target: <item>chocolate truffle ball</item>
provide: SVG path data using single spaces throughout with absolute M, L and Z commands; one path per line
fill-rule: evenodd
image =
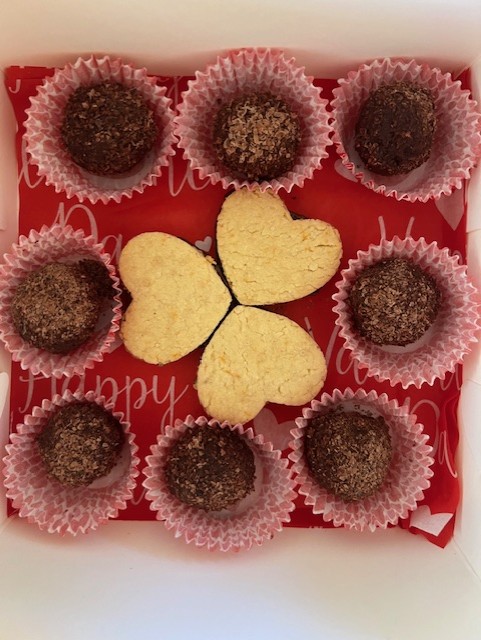
M 87 278 L 92 285 L 94 287 L 99 298 L 104 299 L 111 299 L 114 297 L 115 293 L 109 272 L 104 263 L 93 259 L 84 259 L 77 262 L 78 266 L 85 274 Z
M 42 460 L 49 474 L 64 485 L 74 487 L 86 486 L 109 473 L 117 463 L 125 438 L 122 427 L 118 420 L 102 407 L 92 402 L 82 402 L 69 404 L 59 409 L 48 421 L 44 429 L 38 437 L 37 442 Z
M 168 487 L 172 494 L 185 504 L 208 511 L 218 511 L 232 506 L 254 490 L 255 464 L 253 452 L 240 436 L 226 428 L 194 426 L 183 434 L 171 447 L 165 469 L 165 475 Z
M 154 145 L 159 133 L 153 112 L 136 89 L 116 83 L 105 82 L 100 84 L 78 87 L 69 98 L 65 110 L 64 118 L 61 128 L 61 136 L 67 150 L 75 163 L 93 174 L 114 176 L 128 171 L 141 161 Z
M 106 267 L 100 266 L 96 276 L 88 271 L 92 268 L 87 264 L 94 261 L 84 261 L 80 264 L 52 263 L 28 274 L 17 288 L 12 298 L 11 313 L 14 325 L 20 336 L 32 346 L 54 353 L 66 353 L 80 346 L 92 335 L 101 311 L 102 298 L 100 294 L 101 288 L 105 290 L 107 284 L 99 282 L 98 277 Z
M 314 417 L 307 427 L 305 438 L 305 449 L 308 466 L 313 477 L 326 491 L 348 502 L 358 501 L 371 496 L 379 490 L 387 475 L 392 456 L 392 448 L 388 425 L 381 417 L 376 418 L 356 412 L 345 412 L 338 410 L 331 410 L 325 414 Z
M 401 82 L 382 86 L 371 93 L 362 109 L 356 127 L 355 148 L 361 159 L 369 170 L 375 173 L 387 176 L 407 173 L 423 164 L 430 156 L 436 128 L 435 104 L 431 92 L 412 83 Z
M 392 345 L 403 346 L 413 343 L 423 336 L 435 320 L 441 304 L 441 294 L 433 278 L 412 261 L 399 258 L 388 258 L 363 270 L 354 283 L 349 294 L 349 298 L 354 324 L 358 332 L 376 345 Z
M 220 161 L 235 177 L 252 181 L 270 180 L 285 174 L 294 166 L 301 139 L 301 127 L 298 115 L 282 100 L 269 93 L 250 93 L 236 99 L 221 107 L 214 120 L 214 148 Z

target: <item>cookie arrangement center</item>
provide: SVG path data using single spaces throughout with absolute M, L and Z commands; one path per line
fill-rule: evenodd
M 163 364 L 180 359 L 210 339 L 198 368 L 197 387 L 200 402 L 209 415 L 220 421 L 243 424 L 254 418 L 268 401 L 288 405 L 302 405 L 314 398 L 322 388 L 326 375 L 326 360 L 314 339 L 296 323 L 284 317 L 254 307 L 299 299 L 319 289 L 333 276 L 339 265 L 342 250 L 338 230 L 318 219 L 294 220 L 278 195 L 242 189 L 226 197 L 217 222 L 218 251 L 224 275 L 241 306 L 236 307 L 224 318 L 232 301 L 230 293 L 218 274 L 213 263 L 194 247 L 175 237 L 161 232 L 144 233 L 130 240 L 122 252 L 119 263 L 120 274 L 133 299 L 124 316 L 121 333 L 126 348 L 132 355 L 154 364 Z

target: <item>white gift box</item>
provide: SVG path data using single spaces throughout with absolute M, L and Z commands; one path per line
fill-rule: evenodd
M 466 363 L 459 413 L 460 433 L 459 463 L 463 493 L 454 539 L 442 550 L 400 529 L 361 534 L 338 530 L 289 529 L 268 545 L 239 556 L 210 555 L 180 544 L 155 522 L 113 522 L 94 535 L 74 540 L 53 538 L 17 518 L 7 518 L 4 491 L 0 491 L 0 638 L 23 640 L 151 640 L 163 637 L 171 639 L 291 639 L 295 638 L 425 640 L 481 638 L 481 348 L 478 344 Z M 383 56 L 408 56 L 455 73 L 471 66 L 474 98 L 481 99 L 481 4 L 479 0 L 405 0 L 401 2 L 345 0 L 335 3 L 324 0 L 236 0 L 121 1 L 4 0 L 0 9 L 0 60 L 3 68 L 13 64 L 57 66 L 88 52 L 117 54 L 158 74 L 190 74 L 214 59 L 216 53 L 241 46 L 273 46 L 287 49 L 313 76 L 338 78 L 364 61 Z M 5 251 L 17 237 L 17 173 L 14 146 L 14 121 L 6 91 L 0 90 L 0 248 Z M 473 279 L 481 286 L 481 172 L 477 168 L 469 185 L 468 236 L 468 263 Z M 0 440 L 3 448 L 8 436 L 8 355 L 0 350 Z M 419 524 L 436 529 L 441 523 L 426 510 L 418 512 Z

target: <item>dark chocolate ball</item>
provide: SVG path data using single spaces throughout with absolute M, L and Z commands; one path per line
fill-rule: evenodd
M 91 260 L 75 264 L 51 263 L 35 271 L 29 273 L 17 288 L 12 298 L 11 313 L 14 325 L 20 336 L 32 346 L 54 353 L 67 353 L 84 343 L 93 333 L 101 311 L 102 297 L 107 290 L 105 270 L 103 265 L 95 266 L 96 275 L 92 273 L 89 264 Z M 99 276 L 105 280 L 99 281 Z
M 255 462 L 252 450 L 240 436 L 226 428 L 195 426 L 188 430 L 172 445 L 165 468 L 165 475 L 168 487 L 172 494 L 185 504 L 208 511 L 218 511 L 232 506 L 253 491 L 255 476 Z
M 214 126 L 214 148 L 221 163 L 236 177 L 253 181 L 270 180 L 285 174 L 294 166 L 301 139 L 301 127 L 298 115 L 282 100 L 269 93 L 249 93 L 222 106 L 215 117 Z
M 142 160 L 155 144 L 159 132 L 153 113 L 138 90 L 116 83 L 105 82 L 100 84 L 78 87 L 69 98 L 65 110 L 64 118 L 61 128 L 61 135 L 65 146 L 75 163 L 92 173 L 98 175 L 112 175 L 121 174 L 129 170 Z
M 434 99 L 430 91 L 411 83 L 401 82 L 389 85 L 384 85 L 372 92 L 363 106 L 356 127 L 355 148 L 361 159 L 369 170 L 375 173 L 388 176 L 407 173 L 418 167 L 426 161 L 430 155 L 436 129 L 436 119 Z
M 80 269 L 85 273 L 87 278 L 93 287 L 94 287 L 99 298 L 104 299 L 112 299 L 115 294 L 109 272 L 104 263 L 93 259 L 82 259 L 77 264 Z
M 441 303 L 441 294 L 434 279 L 417 265 L 409 260 L 398 258 L 389 258 L 364 269 L 353 284 L 349 293 L 349 299 L 355 328 L 363 336 L 375 344 L 404 346 L 413 343 L 423 336 L 436 319 Z
M 66 405 L 58 410 L 48 421 L 44 429 L 37 438 L 37 442 L 42 460 L 49 474 L 64 485 L 74 487 L 87 486 L 97 479 L 106 476 L 117 463 L 125 438 L 121 423 L 106 410 L 93 402 L 80 402 Z
M 305 440 L 305 451 L 310 473 L 319 484 L 330 493 L 348 502 L 361 500 L 372 495 L 378 491 L 384 482 L 392 459 L 392 448 L 388 425 L 381 417 L 376 418 L 356 412 L 345 412 L 338 410 L 333 410 L 311 419 L 306 431 Z

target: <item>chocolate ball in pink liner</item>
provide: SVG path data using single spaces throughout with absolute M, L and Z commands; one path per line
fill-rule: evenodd
M 221 162 L 239 178 L 254 181 L 270 180 L 285 174 L 292 169 L 296 161 L 297 153 L 301 140 L 301 127 L 299 117 L 288 105 L 285 101 L 270 93 L 249 93 L 229 102 L 220 108 L 214 120 L 214 148 Z
M 154 145 L 159 135 L 158 127 L 153 113 L 137 89 L 112 82 L 105 82 L 95 85 L 79 86 L 68 99 L 61 128 L 61 134 L 64 144 L 75 163 L 95 175 L 114 176 L 128 171 L 144 158 Z
M 441 305 L 441 293 L 433 277 L 424 271 L 420 266 L 409 260 L 400 258 L 391 258 L 383 260 L 368 267 L 360 273 L 349 292 L 349 301 L 353 316 L 354 326 L 362 336 L 377 345 L 390 345 L 405 346 L 415 342 L 422 337 L 435 321 Z
M 165 468 L 166 481 L 170 490 L 182 503 L 208 511 L 217 511 L 230 507 L 244 498 L 254 490 L 255 464 L 253 452 L 242 438 L 236 433 L 229 430 L 211 426 L 195 426 L 186 432 L 172 445 Z
M 377 174 L 388 176 L 408 173 L 428 160 L 433 145 L 436 128 L 436 119 L 434 99 L 430 91 L 412 83 L 401 82 L 383 85 L 371 93 L 363 106 L 356 125 L 355 148 L 367 168 Z
M 330 493 L 348 502 L 358 501 L 375 494 L 383 484 L 386 478 L 392 457 L 392 445 L 388 427 L 383 418 L 370 416 L 354 411 L 331 410 L 325 414 L 316 416 L 309 421 L 305 436 L 305 444 L 306 456 L 309 468 L 316 481 Z
M 118 461 L 125 438 L 120 422 L 109 412 L 94 402 L 69 403 L 56 411 L 49 420 L 37 439 L 40 454 L 49 475 L 65 486 L 78 487 L 87 486 L 99 478 L 106 476 L 113 468 Z

